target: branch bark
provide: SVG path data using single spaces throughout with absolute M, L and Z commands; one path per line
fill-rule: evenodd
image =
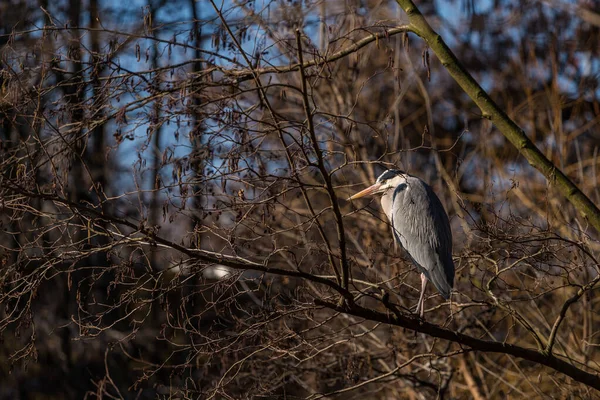
M 414 317 L 401 314 L 394 309 L 389 310 L 393 312 L 385 313 L 371 309 L 364 308 L 356 304 L 352 304 L 346 307 L 327 302 L 316 300 L 316 304 L 341 312 L 370 320 L 401 327 L 466 346 L 476 351 L 506 354 L 546 366 L 570 377 L 576 381 L 587 385 L 600 391 L 600 377 L 596 374 L 589 373 L 549 353 L 501 342 L 489 341 L 470 336 L 435 325 Z
M 484 117 L 489 119 L 526 159 L 530 164 L 544 175 L 559 191 L 598 232 L 600 232 L 600 209 L 558 168 L 548 159 L 526 135 L 524 131 L 498 106 L 469 73 L 450 49 L 439 34 L 434 31 L 412 0 L 395 0 L 408 15 L 410 31 L 424 39 L 453 78 L 482 111 Z

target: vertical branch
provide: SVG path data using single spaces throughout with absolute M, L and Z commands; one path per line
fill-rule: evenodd
M 326 47 L 328 42 L 327 39 L 327 25 L 326 21 L 327 15 L 327 5 L 325 0 L 322 0 L 320 5 L 320 9 L 319 40 L 319 48 L 320 52 L 325 53 L 327 51 Z
M 150 185 L 151 197 L 149 208 L 148 222 L 151 227 L 159 225 L 160 175 L 160 165 L 161 161 L 160 156 L 161 134 L 162 136 L 161 106 L 160 97 L 154 101 L 152 115 L 154 121 L 149 121 L 152 128 L 152 143 L 150 147 L 150 151 L 152 159 L 152 172 Z M 152 84 L 156 87 L 158 92 L 161 83 L 161 78 L 159 70 L 159 54 L 156 41 L 153 41 L 151 48 L 151 69 L 155 75 Z M 156 33 L 152 26 L 156 11 L 153 0 L 147 2 L 149 16 L 146 28 L 152 37 L 156 39 Z M 151 251 L 150 261 L 153 265 L 156 261 L 156 250 L 154 247 Z
M 457 357 L 459 361 L 460 369 L 469 390 L 474 400 L 482 400 L 486 399 L 481 390 L 476 379 L 471 372 L 471 368 L 468 361 L 468 354 L 466 353 Z
M 335 216 L 340 250 L 342 281 L 342 287 L 348 290 L 349 272 L 349 267 L 346 252 L 346 245 L 342 215 L 339 206 L 337 197 L 332 183 L 331 176 L 325 166 L 322 153 L 319 147 L 314 126 L 313 116 L 309 102 L 308 93 L 308 87 L 307 80 L 303 64 L 303 58 L 301 42 L 301 35 L 298 29 L 296 31 L 296 38 L 298 49 L 299 64 L 302 84 L 302 95 L 304 108 L 307 120 L 309 134 L 317 159 L 317 165 L 319 170 L 325 181 L 326 187 Z
M 202 55 L 202 26 L 199 21 L 201 17 L 197 7 L 198 2 L 195 0 L 189 0 L 189 6 L 192 13 L 193 22 L 192 26 L 194 42 L 194 55 L 193 72 L 197 78 L 192 81 L 192 86 L 189 95 L 191 98 L 193 107 L 191 113 L 193 134 L 190 138 L 192 149 L 193 162 L 191 162 L 191 167 L 195 177 L 191 195 L 192 197 L 192 208 L 193 212 L 188 231 L 191 233 L 191 237 L 194 242 L 193 246 L 197 248 L 202 248 L 202 228 L 203 220 L 199 217 L 203 211 L 203 203 L 206 197 L 203 190 L 206 186 L 205 174 L 206 162 L 207 157 L 202 147 L 206 132 L 205 122 L 200 111 L 201 107 L 200 93 L 204 85 Z M 194 313 L 201 314 L 203 307 L 203 303 L 201 294 L 195 291 L 192 295 Z M 202 274 L 198 274 L 196 281 L 196 285 L 202 285 L 203 278 Z
M 200 157 L 202 140 L 204 135 L 205 127 L 199 111 L 201 104 L 200 97 L 196 92 L 202 89 L 202 84 L 194 80 L 190 95 L 192 96 L 193 112 L 192 114 L 194 134 L 191 140 L 195 157 Z M 190 0 L 189 5 L 192 12 L 193 21 L 192 26 L 194 40 L 194 56 L 193 71 L 198 77 L 202 77 L 203 66 L 201 59 L 202 54 L 201 50 L 202 44 L 202 28 L 199 22 L 200 17 L 196 6 L 197 2 L 194 0 Z M 203 182 L 204 170 L 204 160 L 194 160 L 191 167 L 198 178 L 197 182 Z M 201 188 L 199 184 L 195 184 L 193 190 L 193 206 L 196 211 L 202 208 L 202 195 L 200 194 Z M 201 219 L 196 214 L 192 219 L 192 230 L 201 223 Z
M 90 0 L 89 4 L 91 51 L 90 57 L 92 65 L 91 76 L 92 91 L 93 95 L 92 109 L 90 113 L 92 118 L 97 121 L 104 121 L 107 98 L 107 90 L 103 85 L 101 80 L 105 66 L 103 62 L 100 26 L 100 17 L 98 0 Z M 96 124 L 90 133 L 92 144 L 91 154 L 89 154 L 89 158 L 91 177 L 97 204 L 104 212 L 108 212 L 105 192 L 107 184 L 107 164 L 105 160 L 106 155 L 105 151 L 106 143 L 106 124 L 102 122 Z M 99 252 L 92 256 L 94 264 L 106 266 L 106 252 Z M 107 238 L 102 235 L 96 235 L 93 239 L 93 244 L 99 248 L 106 246 L 108 242 Z
M 103 67 L 101 55 L 100 20 L 98 0 L 90 0 L 89 4 L 90 22 L 91 53 L 92 71 L 92 81 L 94 101 L 94 109 L 92 111 L 97 119 L 102 119 L 104 106 L 106 101 L 106 97 L 101 84 L 100 79 Z M 96 193 L 100 196 L 104 189 L 106 184 L 104 155 L 105 145 L 105 124 L 98 124 L 91 132 L 93 143 L 93 153 L 90 158 L 91 164 L 91 169 L 95 183 L 100 187 L 96 189 Z M 101 205 L 103 199 L 99 198 L 97 202 Z
M 69 45 L 69 59 L 73 73 L 73 85 L 66 85 L 64 89 L 65 101 L 71 111 L 70 120 L 74 127 L 72 137 L 75 138 L 73 147 L 69 145 L 73 164 L 71 171 L 71 180 L 67 185 L 68 196 L 71 201 L 81 202 L 89 200 L 83 173 L 86 167 L 84 156 L 84 138 L 82 138 L 82 123 L 84 116 L 83 105 L 84 77 L 83 79 L 81 39 L 79 28 L 81 13 L 81 5 L 79 1 L 71 0 L 69 4 L 68 16 L 71 24 L 75 27 L 73 31 L 74 38 Z M 70 267 L 66 267 L 69 269 L 69 274 L 63 282 L 63 299 L 64 303 L 60 310 L 61 317 L 65 324 L 61 332 L 61 341 L 67 364 L 70 370 L 73 364 L 73 348 L 71 342 L 70 322 L 77 309 L 77 298 L 71 286 L 73 280 L 78 281 L 82 278 L 79 274 L 71 275 Z M 83 231 L 77 229 L 74 234 L 78 241 L 83 238 Z M 65 76 L 60 76 L 62 82 L 68 82 Z

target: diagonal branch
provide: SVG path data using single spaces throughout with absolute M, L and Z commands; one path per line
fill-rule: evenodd
M 564 303 L 554 324 L 551 331 L 545 350 L 546 352 L 551 353 L 556 340 L 557 331 L 565 317 L 567 312 L 571 305 L 575 303 L 588 291 L 594 288 L 594 287 L 600 280 L 600 275 L 599 275 L 586 285 L 582 287 L 571 297 Z
M 254 79 L 254 77 L 266 74 L 274 74 L 298 71 L 302 68 L 307 68 L 315 66 L 321 66 L 345 57 L 356 52 L 367 45 L 380 39 L 388 38 L 399 33 L 408 32 L 412 31 L 412 27 L 406 25 L 403 25 L 392 28 L 384 28 L 384 32 L 373 33 L 338 51 L 327 57 L 321 59 L 315 58 L 306 62 L 295 63 L 287 66 L 275 67 L 256 68 L 252 70 L 245 69 L 226 71 L 227 75 L 234 77 L 239 82 Z
M 600 233 L 600 209 L 558 168 L 548 159 L 526 135 L 524 131 L 498 106 L 469 73 L 450 49 L 439 34 L 434 31 L 412 0 L 395 0 L 408 16 L 410 30 L 425 40 L 438 57 L 440 61 L 454 79 L 481 110 L 484 117 L 492 121 L 504 136 L 509 140 L 534 168 L 540 171 L 579 212 Z

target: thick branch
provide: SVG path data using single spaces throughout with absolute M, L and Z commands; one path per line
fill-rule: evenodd
M 440 61 L 454 79 L 476 104 L 480 109 L 485 117 L 490 119 L 499 130 L 517 149 L 527 160 L 530 164 L 542 173 L 574 206 L 589 223 L 600 232 L 600 210 L 569 178 L 546 157 L 526 135 L 524 131 L 494 102 L 469 73 L 439 35 L 431 27 L 412 0 L 396 0 L 409 17 L 411 31 L 423 38 L 438 57 Z
M 538 351 L 506 343 L 483 340 L 441 327 L 413 317 L 404 315 L 398 312 L 383 313 L 372 309 L 364 308 L 356 304 L 346 307 L 331 303 L 318 300 L 316 304 L 341 312 L 367 319 L 401 327 L 426 334 L 430 336 L 450 341 L 465 346 L 477 351 L 506 354 L 549 367 L 595 389 L 600 391 L 600 379 L 598 375 L 587 372 L 553 355 L 543 351 Z

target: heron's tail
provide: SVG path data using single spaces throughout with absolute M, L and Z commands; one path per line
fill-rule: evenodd
M 454 281 L 454 265 L 451 257 L 444 263 L 440 263 L 440 267 L 427 272 L 427 277 L 433 284 L 439 292 L 445 299 L 449 299 L 451 291 L 453 287 Z

